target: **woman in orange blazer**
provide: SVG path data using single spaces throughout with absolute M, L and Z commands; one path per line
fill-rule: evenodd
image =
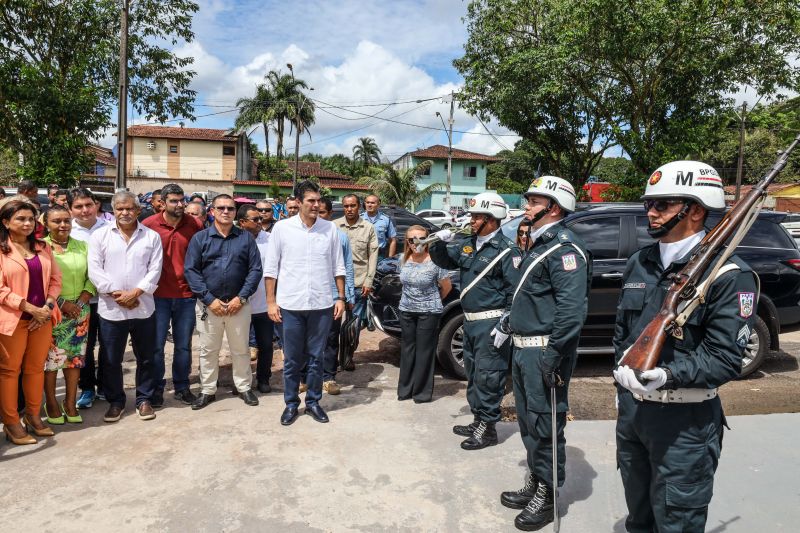
M 19 200 L 10 200 L 0 208 L 0 414 L 7 439 L 15 444 L 33 444 L 38 441 L 27 432 L 26 428 L 38 436 L 53 436 L 52 430 L 42 422 L 40 415 L 44 378 L 44 366 L 52 339 L 52 324 L 60 319 L 60 313 L 55 304 L 61 289 L 61 273 L 49 246 L 35 237 L 36 209 L 31 203 Z M 24 428 L 17 412 L 18 380 L 21 371 L 25 401 Z

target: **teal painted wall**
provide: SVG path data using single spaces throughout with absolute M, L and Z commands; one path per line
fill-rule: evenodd
M 482 192 L 486 192 L 487 161 L 453 160 L 453 167 L 451 181 L 451 207 L 467 207 L 469 199 Z M 433 183 L 440 183 L 445 184 L 447 180 L 447 159 L 434 159 L 429 176 L 420 176 L 417 182 L 419 189 L 423 188 Z M 435 209 L 442 208 L 444 202 L 445 190 L 435 192 L 416 209 L 431 208 Z M 475 167 L 475 177 L 465 176 L 465 168 Z M 428 159 L 411 157 L 411 164 L 415 166 Z

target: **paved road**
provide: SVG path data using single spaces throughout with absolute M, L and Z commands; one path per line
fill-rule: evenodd
M 258 407 L 247 407 L 237 398 L 222 393 L 219 401 L 199 413 L 174 403 L 170 394 L 156 421 L 144 422 L 135 418 L 130 407 L 121 423 L 110 425 L 102 423 L 103 402 L 85 413 L 86 424 L 57 429 L 57 436 L 27 448 L 0 444 L 2 531 L 18 531 L 222 531 L 512 531 L 515 512 L 499 506 L 499 492 L 519 487 L 525 474 L 524 453 L 515 423 L 500 423 L 501 444 L 480 452 L 463 452 L 450 428 L 453 423 L 468 421 L 463 383 L 437 378 L 435 401 L 425 405 L 395 401 L 397 341 L 367 334 L 356 372 L 342 374 L 343 395 L 322 399 L 333 421 L 323 426 L 304 416 L 288 429 L 277 423 L 283 405 L 279 394 L 265 395 Z M 796 443 L 800 438 L 800 414 L 731 417 L 707 530 L 716 532 L 795 531 L 800 518 Z M 613 421 L 576 421 L 568 424 L 568 482 L 562 492 L 564 532 L 621 531 L 625 513 L 621 484 L 615 470 Z M 222 380 L 231 380 L 228 369 Z

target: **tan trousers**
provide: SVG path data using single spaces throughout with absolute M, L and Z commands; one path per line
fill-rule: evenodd
M 25 399 L 25 412 L 32 416 L 37 416 L 41 407 L 44 383 L 44 368 L 52 338 L 52 325 L 50 321 L 34 331 L 28 331 L 29 320 L 21 320 L 11 336 L 0 335 L 0 416 L 4 425 L 15 425 L 19 422 L 18 407 L 18 382 L 20 371 L 23 375 L 22 383 Z
M 200 350 L 200 378 L 203 394 L 211 395 L 216 393 L 219 370 L 219 354 L 223 339 L 223 333 L 227 338 L 231 354 L 234 385 L 239 392 L 245 392 L 251 389 L 252 374 L 248 343 L 251 316 L 249 303 L 244 305 L 236 315 L 218 316 L 208 310 L 206 320 L 201 320 L 203 307 L 202 303 L 198 302 L 197 309 L 197 329 L 199 334 Z

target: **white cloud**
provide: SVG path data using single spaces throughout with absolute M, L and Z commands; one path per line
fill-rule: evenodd
M 503 128 L 497 128 L 487 124 L 490 130 L 498 140 L 487 134 L 486 130 L 478 123 L 468 130 L 473 135 L 463 135 L 460 141 L 455 143 L 453 147 L 469 151 L 487 154 L 494 154 L 504 149 L 514 150 L 514 144 L 521 138 L 518 136 L 503 136 L 511 133 Z

